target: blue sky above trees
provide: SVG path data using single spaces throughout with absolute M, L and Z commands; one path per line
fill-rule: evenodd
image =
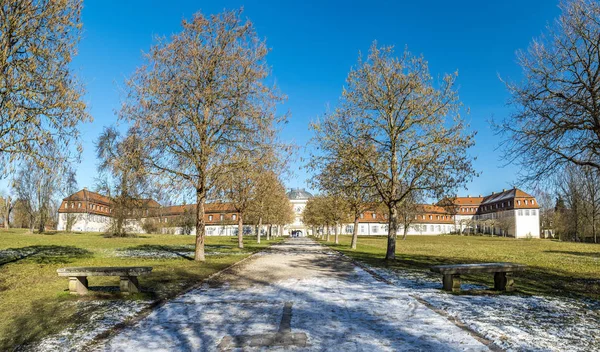
M 395 45 L 397 54 L 401 53 L 405 45 L 415 54 L 423 54 L 434 77 L 459 70 L 458 84 L 461 101 L 471 110 L 467 120 L 478 133 L 472 153 L 478 158 L 474 165 L 482 174 L 459 193 L 484 194 L 510 187 L 515 180 L 516 166 L 503 167 L 496 149 L 500 140 L 490 128 L 489 121 L 493 118 L 500 119 L 510 113 L 507 91 L 498 77 L 520 80 L 520 70 L 515 61 L 515 50 L 526 48 L 534 36 L 539 36 L 547 23 L 559 16 L 558 1 L 545 0 L 488 2 L 474 1 L 449 2 L 445 1 L 410 2 L 406 1 L 305 1 L 290 3 L 279 1 L 106 1 L 87 1 L 83 13 L 84 33 L 73 67 L 87 87 L 87 101 L 95 122 L 81 126 L 85 149 L 77 171 L 79 186 L 93 188 L 97 162 L 93 143 L 105 126 L 115 123 L 120 101 L 120 91 L 124 81 L 142 61 L 141 56 L 152 45 L 154 36 L 170 35 L 181 30 L 180 22 L 198 10 L 210 14 L 243 6 L 245 15 L 255 24 L 259 36 L 265 37 L 272 51 L 268 57 L 275 81 L 288 100 L 281 110 L 290 110 L 291 116 L 281 137 L 300 146 L 298 161 L 292 165 L 295 175 L 285 183 L 291 187 L 305 187 L 308 174 L 301 167 L 301 158 L 307 154 L 303 148 L 311 137 L 308 127 L 310 121 L 335 107 L 349 69 L 356 63 L 359 51 L 366 52 L 374 39 L 381 45 Z

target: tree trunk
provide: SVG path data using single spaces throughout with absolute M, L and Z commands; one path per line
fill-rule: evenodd
M 594 243 L 597 243 L 597 239 L 596 228 L 595 214 L 593 214 L 592 217 L 592 229 L 593 233 Z
M 405 223 L 404 225 L 403 232 L 403 241 L 406 240 L 407 236 L 408 228 L 409 228 L 409 224 Z
M 334 227 L 334 232 L 335 244 L 339 244 L 339 237 L 338 228 L 338 224 L 335 224 Z
M 261 242 L 261 238 L 262 222 L 262 217 L 259 217 L 258 230 L 257 243 L 260 244 Z
M 395 260 L 396 240 L 398 224 L 398 216 L 396 206 L 388 206 L 389 208 L 388 236 L 386 255 L 385 260 Z
M 44 206 L 40 210 L 40 216 L 39 229 L 39 233 L 41 234 L 45 232 L 45 227 L 47 220 L 47 212 Z
M 359 219 L 359 215 L 355 215 L 354 220 L 354 224 L 352 238 L 351 245 L 351 249 L 356 249 L 357 247 L 358 233 Z
M 278 228 L 278 233 L 279 233 L 278 237 L 282 237 L 283 235 L 283 225 L 279 225 Z
M 6 201 L 5 207 L 4 222 L 4 228 L 7 229 L 10 227 L 10 223 L 11 203 L 11 197 L 7 196 Z
M 330 227 L 331 226 L 327 225 L 326 230 L 326 241 L 329 242 L 330 240 Z
M 238 248 L 242 249 L 243 247 L 244 249 L 243 240 L 243 217 L 241 211 L 238 215 Z
M 273 228 L 273 225 L 271 224 L 269 224 L 269 229 L 267 233 L 267 241 L 269 241 L 271 237 Z
M 205 219 L 204 221 L 205 207 L 206 193 L 203 187 L 197 190 L 196 211 L 196 222 L 195 226 L 196 230 L 196 242 L 195 255 L 194 260 L 203 262 L 206 260 L 205 257 L 204 247 L 205 239 Z

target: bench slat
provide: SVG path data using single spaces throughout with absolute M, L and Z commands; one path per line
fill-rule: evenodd
M 70 267 L 66 268 L 61 268 L 57 269 L 58 276 L 68 277 L 83 276 L 139 276 L 148 274 L 152 271 L 152 267 Z

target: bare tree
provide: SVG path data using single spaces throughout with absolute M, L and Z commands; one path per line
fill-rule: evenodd
M 507 88 L 512 96 L 511 103 L 516 107 L 516 111 L 512 116 L 496 126 L 497 130 L 505 138 L 502 145 L 505 160 L 509 162 L 516 161 L 522 165 L 521 181 L 532 182 L 546 178 L 568 165 L 587 166 L 600 170 L 600 79 L 600 40 L 600 3 L 593 0 L 564 0 L 559 4 L 562 14 L 553 24 L 549 25 L 544 36 L 533 41 L 527 51 L 519 51 L 518 60 L 525 76 L 521 83 L 507 83 Z
M 179 184 L 194 191 L 196 202 L 196 260 L 204 261 L 205 221 L 205 203 L 210 192 L 214 191 L 218 183 L 235 165 L 233 158 L 254 153 L 274 135 L 274 126 L 280 119 L 275 116 L 275 106 L 282 98 L 273 87 L 266 85 L 265 81 L 270 73 L 265 58 L 268 52 L 265 42 L 258 37 L 251 22 L 241 20 L 241 11 L 227 11 L 209 18 L 197 12 L 190 21 L 183 20 L 183 31 L 172 36 L 170 42 L 160 38 L 145 57 L 147 63 L 139 68 L 128 82 L 129 93 L 121 111 L 121 118 L 133 124 L 143 139 L 147 157 L 144 161 L 150 171 L 168 179 L 171 184 Z
M 358 238 L 358 223 L 361 214 L 372 206 L 376 199 L 376 191 L 372 184 L 369 174 L 365 173 L 362 168 L 356 167 L 354 160 L 347 160 L 356 156 L 348 154 L 347 150 L 355 150 L 362 147 L 362 140 L 353 140 L 344 135 L 343 131 L 339 130 L 339 125 L 328 119 L 311 124 L 311 127 L 315 133 L 311 143 L 315 145 L 318 153 L 312 153 L 309 165 L 310 169 L 317 173 L 311 181 L 314 186 L 325 193 L 334 195 L 342 199 L 353 216 L 354 223 L 351 244 L 351 249 L 356 249 Z
M 148 181 L 148 174 L 142 163 L 144 148 L 141 139 L 132 129 L 124 136 L 114 127 L 106 127 L 100 136 L 96 144 L 97 157 L 100 161 L 98 168 L 100 173 L 99 190 L 111 197 L 111 224 L 108 230 L 109 235 L 119 237 L 127 236 L 127 221 L 133 219 L 140 219 L 148 214 L 148 196 L 151 186 Z
M 52 171 L 38 166 L 32 162 L 26 162 L 20 166 L 13 180 L 13 189 L 24 210 L 28 217 L 28 226 L 31 233 L 37 225 L 39 233 L 45 232 L 46 225 L 51 214 L 51 203 L 54 196 L 60 187 L 59 180 L 60 170 L 57 168 Z
M 547 236 L 554 236 L 554 216 L 555 200 L 550 190 L 544 189 L 538 187 L 534 192 L 535 193 L 535 197 L 539 206 L 540 229 L 544 237 L 547 238 Z
M 71 168 L 67 168 L 67 169 L 63 178 L 63 194 L 67 197 L 77 192 L 77 184 L 76 175 L 75 171 Z M 73 224 L 77 221 L 77 215 L 68 211 L 67 213 L 63 213 L 63 216 L 65 216 L 65 228 L 66 232 L 71 232 Z
M 398 210 L 399 218 L 401 222 L 403 229 L 403 240 L 406 240 L 407 235 L 409 228 L 416 220 L 416 215 L 422 212 L 422 206 L 419 206 L 418 202 L 421 198 L 417 194 L 417 192 L 414 192 L 406 197 L 404 201 L 398 205 Z
M 4 228 L 9 228 L 10 226 L 10 219 L 12 210 L 14 206 L 14 203 L 13 203 L 10 195 L 0 192 L 0 217 L 2 217 L 3 221 Z
M 290 207 L 290 203 L 285 192 L 285 188 L 274 171 L 265 170 L 257 174 L 256 185 L 254 196 L 250 203 L 249 212 L 249 216 L 257 225 L 257 242 L 261 243 L 261 232 L 263 223 L 269 224 L 269 229 L 267 232 L 267 240 L 269 239 L 272 229 L 273 224 L 277 224 L 284 210 Z
M 228 172 L 221 182 L 219 187 L 222 189 L 225 199 L 231 203 L 237 213 L 238 229 L 237 238 L 238 236 L 238 248 L 243 248 L 244 222 L 246 216 L 250 209 L 252 200 L 255 196 L 255 190 L 257 182 L 258 173 L 250 160 L 239 160 L 236 167 Z
M 353 160 L 354 166 L 367 174 L 381 201 L 388 208 L 388 238 L 386 260 L 395 259 L 396 238 L 398 227 L 398 208 L 413 191 L 420 191 L 426 196 L 441 197 L 463 185 L 475 174 L 472 167 L 472 161 L 466 150 L 474 144 L 473 134 L 464 133 L 466 128 L 460 115 L 461 106 L 454 85 L 456 75 L 445 75 L 439 84 L 431 78 L 426 61 L 421 57 L 415 57 L 406 50 L 400 58 L 395 57 L 391 47 L 379 47 L 374 43 L 366 59 L 359 58 L 358 64 L 349 74 L 339 107 L 327 118 L 345 138 L 360 141 L 365 147 L 347 150 L 347 160 Z
M 80 16 L 82 0 L 53 1 L 49 0 L 13 0 L 0 2 L 0 174 L 9 172 L 13 163 L 26 160 L 35 162 L 39 167 L 49 168 L 50 165 L 63 163 L 73 155 L 71 147 L 74 141 L 78 153 L 81 152 L 78 127 L 79 122 L 91 121 L 82 98 L 84 91 L 73 75 L 69 65 L 75 53 L 75 47 L 79 40 L 81 27 Z

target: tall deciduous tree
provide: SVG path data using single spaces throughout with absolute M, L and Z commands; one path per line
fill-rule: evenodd
M 204 217 L 206 199 L 235 162 L 234 158 L 242 154 L 251 155 L 274 135 L 274 126 L 279 120 L 275 114 L 275 104 L 283 99 L 274 88 L 266 83 L 270 70 L 265 59 L 268 52 L 265 42 L 258 37 L 251 22 L 242 20 L 240 11 L 227 11 L 207 17 L 200 13 L 195 14 L 192 19 L 183 21 L 183 31 L 172 36 L 170 40 L 160 39 L 145 56 L 146 62 L 127 83 L 129 93 L 121 111 L 121 118 L 133 124 L 143 139 L 147 157 L 144 161 L 149 170 L 194 191 L 196 202 L 196 260 L 204 261 L 205 222 Z
M 361 167 L 357 167 L 354 160 L 355 156 L 347 151 L 362 148 L 362 141 L 348 138 L 335 120 L 325 119 L 310 125 L 315 132 L 312 142 L 317 148 L 317 152 L 311 155 L 309 166 L 316 174 L 311 183 L 325 193 L 333 194 L 342 199 L 347 206 L 349 211 L 352 215 L 354 224 L 351 245 L 351 249 L 356 249 L 358 238 L 358 226 L 360 215 L 372 206 L 376 199 L 376 191 L 369 176 Z
M 29 228 L 32 233 L 37 225 L 39 233 L 43 233 L 52 214 L 50 214 L 52 209 L 51 203 L 55 195 L 60 189 L 60 168 L 57 167 L 51 171 L 32 162 L 26 162 L 20 166 L 13 180 L 13 186 L 14 192 L 21 203 L 22 209 L 27 215 Z
M 82 99 L 84 91 L 75 78 L 69 65 L 75 53 L 75 47 L 79 40 L 81 27 L 80 14 L 82 7 L 82 0 L 13 0 L 0 2 L 0 174 L 8 172 L 13 162 L 25 160 L 33 161 L 41 167 L 63 162 L 72 156 L 72 142 L 76 144 L 78 153 L 80 150 L 78 123 L 91 120 L 85 109 L 85 105 Z
M 600 171 L 600 64 L 600 3 L 593 0 L 570 0 L 561 2 L 560 7 L 562 14 L 553 24 L 549 25 L 544 35 L 532 42 L 528 50 L 518 52 L 517 59 L 523 71 L 524 79 L 519 83 L 507 83 L 507 87 L 512 96 L 510 101 L 517 111 L 496 126 L 498 132 L 504 136 L 503 147 L 504 157 L 508 162 L 517 161 L 522 165 L 521 181 L 537 181 L 547 177 L 566 166 L 590 166 Z
M 396 238 L 399 225 L 398 208 L 413 192 L 418 191 L 426 196 L 441 197 L 466 183 L 475 173 L 472 166 L 472 161 L 467 152 L 474 143 L 473 133 L 466 133 L 466 126 L 460 115 L 461 106 L 454 86 L 456 75 L 444 75 L 440 82 L 434 82 L 429 72 L 428 66 L 423 57 L 416 57 L 405 51 L 401 57 L 395 57 L 392 47 L 379 47 L 374 42 L 366 59 L 360 58 L 356 67 L 351 70 L 338 108 L 329 117 L 346 138 L 360 140 L 363 146 L 347 151 L 355 167 L 367 174 L 381 201 L 388 208 L 388 238 L 386 259 L 395 259 Z
M 110 197 L 112 202 L 111 211 L 111 224 L 108 230 L 111 236 L 123 237 L 127 235 L 126 219 L 138 219 L 148 215 L 146 214 L 148 203 L 147 198 L 150 191 L 147 171 L 141 161 L 144 159 L 142 154 L 145 150 L 139 137 L 132 129 L 124 136 L 114 127 L 106 127 L 100 136 L 96 144 L 97 159 L 101 161 L 98 167 L 101 176 L 99 184 L 99 189 Z
M 273 224 L 279 224 L 281 219 L 284 215 L 286 208 L 290 208 L 290 202 L 286 195 L 285 188 L 279 179 L 276 173 L 272 171 L 265 170 L 257 174 L 254 196 L 249 207 L 249 214 L 252 219 L 257 225 L 257 242 L 261 243 L 261 232 L 263 223 L 269 225 L 268 237 L 270 235 Z
M 12 201 L 11 196 L 2 192 L 0 192 L 0 218 L 2 218 L 3 222 L 4 228 L 9 228 L 10 226 L 10 218 L 12 210 L 14 206 L 14 204 Z

